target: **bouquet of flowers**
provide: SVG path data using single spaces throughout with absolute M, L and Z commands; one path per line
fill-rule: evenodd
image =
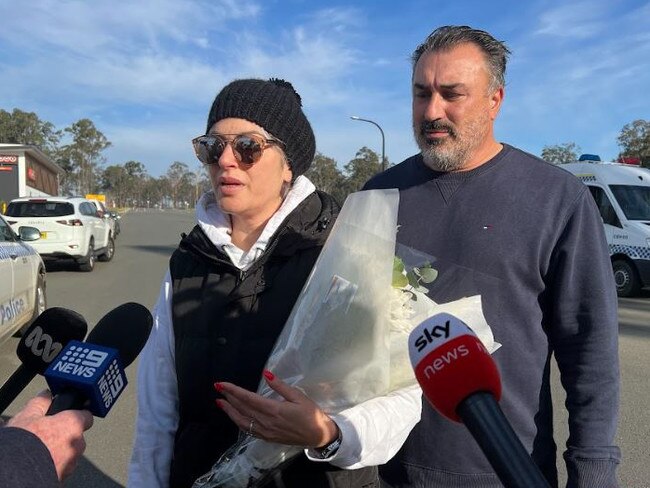
M 428 298 L 426 285 L 434 281 L 437 275 L 432 258 L 407 248 L 396 246 L 397 216 L 399 194 L 397 190 L 372 190 L 349 195 L 326 243 L 274 347 L 265 367 L 288 384 L 301 389 L 326 412 L 335 413 L 368 400 L 416 384 L 408 353 L 408 336 L 411 330 L 426 318 L 443 311 L 456 315 L 471 326 L 491 353 L 498 347 L 483 316 L 479 297 L 471 297 L 440 306 Z M 210 471 L 196 481 L 193 488 L 235 488 L 254 487 L 269 476 L 276 468 L 302 451 L 301 447 L 275 444 L 252 437 L 242 437 L 217 462 Z M 257 393 L 270 398 L 280 397 L 262 381 Z

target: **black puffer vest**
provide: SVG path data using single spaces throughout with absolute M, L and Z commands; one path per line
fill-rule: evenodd
M 197 226 L 183 239 L 169 261 L 173 286 L 172 313 L 175 338 L 175 351 L 179 396 L 179 425 L 176 433 L 170 479 L 170 488 L 189 488 L 194 480 L 208 471 L 223 452 L 237 440 L 239 429 L 215 403 L 217 395 L 213 387 L 214 381 L 228 381 L 252 391 L 257 389 L 264 365 L 317 258 L 338 213 L 337 203 L 326 194 L 316 192 L 305 199 L 286 219 L 271 239 L 264 253 L 248 271 L 240 272 Z M 302 454 L 284 470 L 276 487 L 378 487 L 376 467 L 354 471 L 344 471 L 325 463 L 312 463 Z

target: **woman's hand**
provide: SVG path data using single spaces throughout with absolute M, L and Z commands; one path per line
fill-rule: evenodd
M 216 400 L 218 405 L 242 431 L 259 438 L 271 442 L 308 448 L 324 447 L 338 437 L 338 428 L 335 422 L 301 391 L 282 382 L 269 371 L 264 371 L 264 376 L 268 385 L 285 400 L 278 400 L 266 398 L 230 383 L 224 382 L 215 383 L 215 389 L 225 398 Z

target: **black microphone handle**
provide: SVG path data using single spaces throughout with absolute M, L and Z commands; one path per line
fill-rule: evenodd
M 85 395 L 77 390 L 70 388 L 68 388 L 55 395 L 49 409 L 46 413 L 46 415 L 53 415 L 66 410 L 80 410 L 84 408 L 87 401 L 87 399 Z
M 493 395 L 488 392 L 477 392 L 464 399 L 455 410 L 481 448 L 505 488 L 551 488 L 548 483 L 517 436 Z
M 21 364 L 17 369 L 2 386 L 0 389 L 0 415 L 9 406 L 34 378 L 38 374 L 21 363 Z

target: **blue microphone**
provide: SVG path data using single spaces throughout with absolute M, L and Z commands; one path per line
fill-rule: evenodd
M 86 342 L 72 341 L 65 347 L 45 372 L 45 376 L 54 397 L 47 414 L 51 415 L 68 409 L 88 409 L 96 416 L 104 418 L 127 385 L 124 369 L 132 363 L 145 345 L 153 323 L 152 316 L 144 306 L 130 302 L 122 305 L 107 313 L 97 324 L 87 337 Z
M 118 350 L 94 344 L 77 341 L 70 341 L 44 373 L 49 387 L 54 395 L 72 388 L 77 395 L 85 399 L 84 407 L 97 417 L 105 417 L 126 386 L 127 380 L 121 362 Z

